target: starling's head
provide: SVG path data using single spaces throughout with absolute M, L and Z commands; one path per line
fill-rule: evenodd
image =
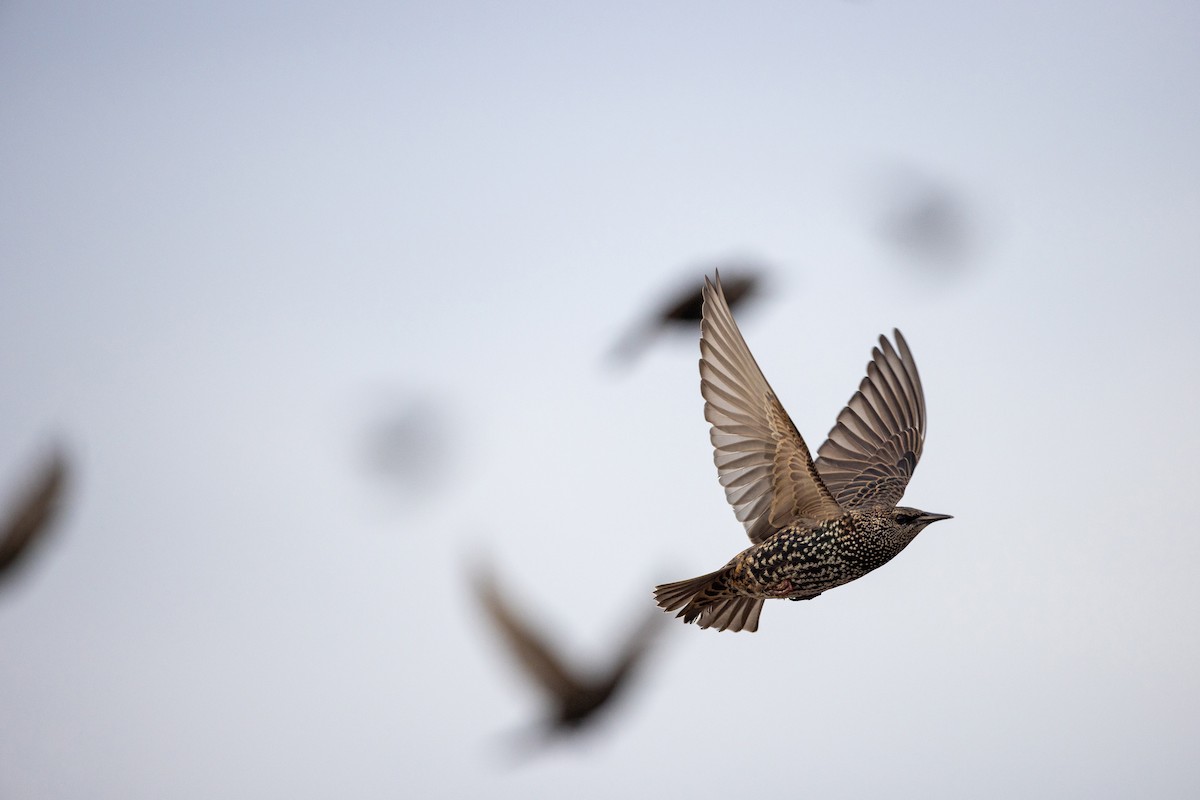
M 951 519 L 950 515 L 931 513 L 908 507 L 897 507 L 892 512 L 893 518 L 898 526 L 911 537 L 915 536 L 929 524 L 940 520 Z

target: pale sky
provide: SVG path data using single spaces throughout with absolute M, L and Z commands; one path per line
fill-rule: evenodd
M 53 441 L 73 457 L 72 493 L 54 538 L 0 596 L 0 798 L 650 797 L 1193 797 L 1200 793 L 1200 588 L 1195 524 L 1200 267 L 1200 7 L 1193 3 L 728 3 L 9 3 L 0 12 L 0 498 L 10 498 Z M 858 383 L 878 334 L 903 329 L 920 367 L 928 402 L 929 438 L 905 503 L 949 515 L 882 570 L 807 603 L 768 603 L 757 634 L 720 634 L 673 622 L 639 683 L 592 733 L 514 768 L 499 757 L 505 737 L 538 717 L 538 699 L 492 636 L 464 579 L 469 560 L 487 553 L 519 602 L 582 663 L 604 660 L 648 605 L 653 584 L 713 571 L 748 543 L 717 482 L 699 392 L 695 334 L 665 337 L 624 373 L 605 368 L 607 348 L 690 268 L 742 256 L 774 264 L 765 296 L 738 318 L 752 350 L 810 447 L 817 447 Z M 964 208 L 972 245 L 953 269 L 926 263 L 882 232 L 896 176 L 948 189 Z M 428 474 L 418 493 L 364 470 L 364 436 L 392 419 L 428 420 Z

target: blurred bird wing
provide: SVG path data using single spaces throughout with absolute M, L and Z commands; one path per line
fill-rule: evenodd
M 816 466 L 828 487 L 843 507 L 854 509 L 874 507 L 892 508 L 899 502 L 922 452 L 926 423 L 925 400 L 916 364 L 900 330 L 894 330 L 896 347 L 880 335 L 879 346 L 873 349 L 866 375 L 819 450 Z
M 771 389 L 741 335 L 726 302 L 718 274 L 715 285 L 705 277 L 700 359 L 701 391 L 705 401 L 705 417 L 712 425 L 710 434 L 720 481 L 738 519 L 744 523 L 751 542 L 760 543 L 776 530 L 801 519 L 835 519 L 844 513 L 818 474 L 806 444 Z
M 614 688 L 626 678 L 637 667 L 663 631 L 665 618 L 657 610 L 653 610 L 650 614 L 644 617 L 641 623 L 628 638 L 622 651 L 612 670 L 609 683 Z
M 499 628 L 510 650 L 533 679 L 550 695 L 557 699 L 568 697 L 585 689 L 542 637 L 538 636 L 529 626 L 519 619 L 510 606 L 504 600 L 491 574 L 481 574 L 476 577 L 477 592 L 494 624 Z
M 4 573 L 18 561 L 31 543 L 47 530 L 59 503 L 67 471 L 66 460 L 60 451 L 53 455 L 24 496 L 19 499 L 14 512 L 4 523 L 0 535 L 0 574 Z

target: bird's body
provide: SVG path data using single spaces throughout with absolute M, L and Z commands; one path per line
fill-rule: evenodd
M 795 525 L 782 529 L 760 544 L 747 549 L 735 559 L 734 574 L 737 585 L 752 594 L 801 600 L 810 599 L 827 590 L 856 579 L 888 562 L 913 539 L 891 520 L 891 515 L 874 512 L 850 512 L 840 518 L 811 525 Z
M 721 484 L 753 543 L 717 572 L 655 588 L 658 605 L 690 622 L 720 629 L 756 631 L 764 599 L 806 600 L 861 577 L 891 560 L 929 523 L 949 517 L 897 506 L 923 446 L 925 414 L 923 394 L 914 361 L 902 336 L 896 331 L 897 350 L 883 336 L 863 382 L 814 459 L 756 365 L 724 301 L 719 279 L 715 285 L 706 280 L 701 343 L 702 391 Z

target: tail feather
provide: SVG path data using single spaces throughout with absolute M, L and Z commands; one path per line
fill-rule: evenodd
M 745 631 L 752 632 L 757 630 L 759 617 L 764 599 L 741 596 L 733 596 L 709 606 L 702 611 L 698 623 L 701 628 L 715 627 L 719 630 Z
M 744 596 L 730 590 L 727 581 L 729 567 L 696 578 L 658 586 L 654 592 L 658 605 L 668 612 L 679 610 L 678 616 L 688 623 L 696 622 L 701 628 L 715 627 L 721 631 L 728 630 L 753 632 L 757 630 L 763 599 Z
M 654 591 L 657 604 L 667 612 L 678 610 L 687 604 L 696 594 L 705 590 L 717 579 L 723 577 L 724 569 L 695 578 L 657 586 Z

